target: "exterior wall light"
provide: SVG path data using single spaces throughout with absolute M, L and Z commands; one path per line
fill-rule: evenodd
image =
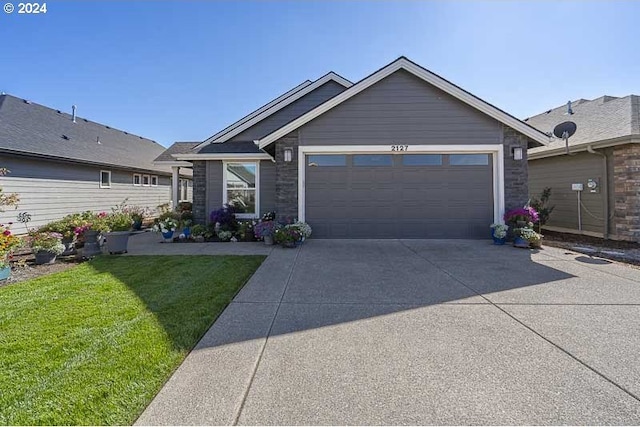
M 292 161 L 293 151 L 291 148 L 285 148 L 284 151 L 284 161 L 286 162 L 290 162 Z
M 514 160 L 522 160 L 523 158 L 523 148 L 519 147 L 513 147 L 512 151 Z

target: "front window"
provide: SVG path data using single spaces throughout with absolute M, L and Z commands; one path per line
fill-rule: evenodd
M 225 163 L 224 172 L 224 180 L 225 186 L 224 190 L 225 198 L 224 202 L 234 207 L 239 217 L 253 217 L 258 215 L 258 210 L 257 203 L 258 197 L 257 193 L 258 183 L 258 163 L 242 163 L 231 162 Z

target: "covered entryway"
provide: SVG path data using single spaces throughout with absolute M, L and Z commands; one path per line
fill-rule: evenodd
M 357 153 L 305 154 L 305 173 L 305 219 L 314 229 L 314 238 L 488 238 L 489 226 L 494 220 L 494 179 L 493 156 L 488 153 Z

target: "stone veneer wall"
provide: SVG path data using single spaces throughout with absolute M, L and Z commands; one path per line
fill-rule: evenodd
M 275 142 L 276 188 L 276 211 L 279 219 L 283 219 L 287 217 L 293 217 L 297 218 L 298 214 L 298 132 L 295 131 Z M 284 152 L 285 148 L 293 148 L 292 162 L 284 162 Z
M 206 165 L 206 161 L 193 161 L 193 204 L 192 211 L 195 224 L 206 224 L 206 188 L 207 182 Z
M 529 201 L 528 186 L 528 173 L 527 150 L 528 141 L 527 137 L 508 127 L 503 124 L 503 129 L 502 140 L 504 147 L 505 208 L 507 211 L 511 209 L 524 206 Z M 514 160 L 512 154 L 512 147 L 521 147 L 523 150 L 523 160 Z
M 613 172 L 615 209 L 614 214 L 614 228 L 616 236 L 619 239 L 640 242 L 640 145 L 636 144 L 621 145 L 613 149 L 613 162 L 614 168 Z

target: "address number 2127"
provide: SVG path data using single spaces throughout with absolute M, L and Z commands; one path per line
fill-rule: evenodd
M 391 145 L 391 151 L 408 151 L 408 145 Z

